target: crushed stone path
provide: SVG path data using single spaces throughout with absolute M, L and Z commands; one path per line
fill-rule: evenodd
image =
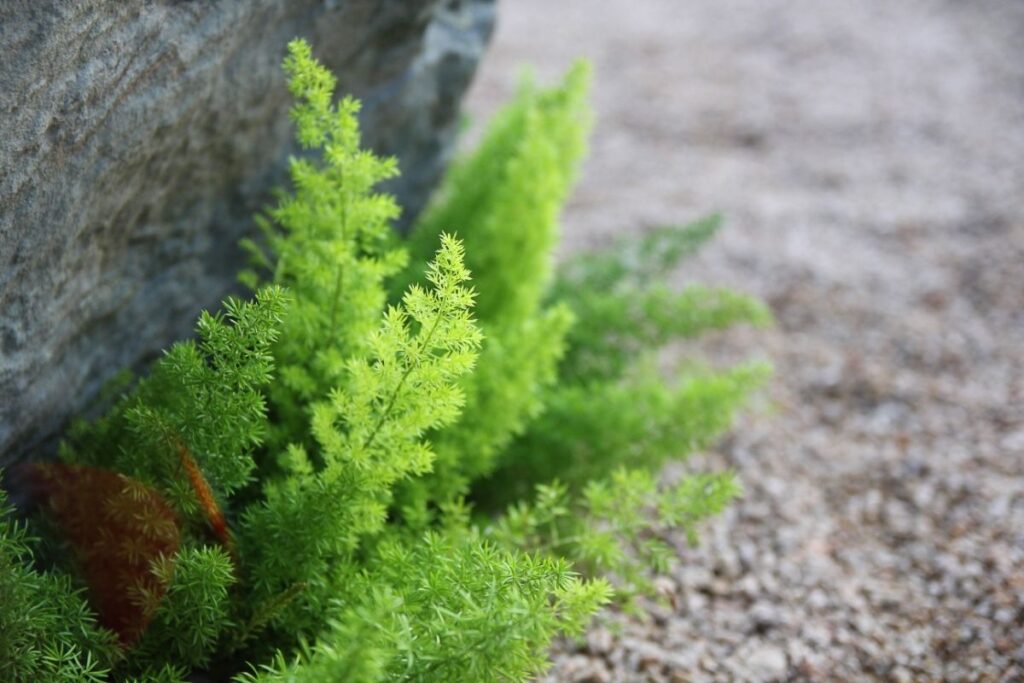
M 690 549 L 679 539 L 680 567 L 660 580 L 672 606 L 650 605 L 645 617 L 613 616 L 593 629 L 583 644 L 564 643 L 556 653 L 550 681 L 1024 681 L 1024 5 L 1017 0 L 690 0 L 502 0 L 496 39 L 471 92 L 469 112 L 482 119 L 513 91 L 519 64 L 530 63 L 549 82 L 580 54 L 594 60 L 598 123 L 582 182 L 564 217 L 565 249 L 579 249 L 653 224 L 682 221 L 719 210 L 727 219 L 725 231 L 678 278 L 728 285 L 762 296 L 778 317 L 774 330 L 736 330 L 704 341 L 694 350 L 726 363 L 753 354 L 770 358 L 777 374 L 763 401 L 715 449 L 672 469 L 732 466 L 745 482 L 746 498 L 705 528 L 702 546 Z

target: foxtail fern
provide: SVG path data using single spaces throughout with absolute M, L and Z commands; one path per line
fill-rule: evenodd
M 243 242 L 253 261 L 240 278 L 256 292 L 251 300 L 227 299 L 219 312 L 201 314 L 194 339 L 173 345 L 144 378 L 122 384 L 122 394 L 103 418 L 73 426 L 56 462 L 19 468 L 38 504 L 26 521 L 16 521 L 0 491 L 0 679 L 7 681 L 140 681 L 233 680 L 246 683 L 356 681 L 526 681 L 545 669 L 549 643 L 560 634 L 579 636 L 604 604 L 650 589 L 650 572 L 666 568 L 672 553 L 667 534 L 680 530 L 692 540 L 698 523 L 740 493 L 732 473 L 691 474 L 673 486 L 658 483 L 658 464 L 709 444 L 766 374 L 761 365 L 686 373 L 667 383 L 650 371 L 650 358 L 669 342 L 740 322 L 765 323 L 766 310 L 743 295 L 693 286 L 678 292 L 662 284 L 670 269 L 718 227 L 712 222 L 651 233 L 643 242 L 554 264 L 559 213 L 577 175 L 589 127 L 586 65 L 576 65 L 557 88 L 541 89 L 528 82 L 492 125 L 478 150 L 455 165 L 406 245 L 390 231 L 398 204 L 375 186 L 397 173 L 397 163 L 361 149 L 355 99 L 334 100 L 335 80 L 303 41 L 294 41 L 284 64 L 295 103 L 291 113 L 305 155 L 290 161 L 291 189 L 258 219 L 261 236 Z

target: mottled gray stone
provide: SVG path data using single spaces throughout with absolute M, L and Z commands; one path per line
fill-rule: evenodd
M 308 37 L 317 56 L 339 76 L 340 89 L 362 98 L 366 141 L 379 152 L 398 155 L 404 176 L 392 185 L 411 217 L 422 207 L 448 156 L 457 124 L 458 105 L 492 30 L 494 0 L 233 0 L 194 2 L 126 0 L 5 0 L 0 9 L 0 464 L 40 448 L 72 415 L 91 406 L 103 382 L 121 367 L 140 367 L 170 342 L 188 335 L 199 308 L 214 306 L 230 288 L 241 261 L 236 240 L 252 227 L 252 214 L 268 201 L 268 189 L 284 181 L 285 160 L 293 149 L 287 113 L 289 102 L 279 65 L 289 38 Z

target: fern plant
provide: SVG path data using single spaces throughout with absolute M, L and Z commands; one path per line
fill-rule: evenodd
M 540 400 L 545 410 L 508 445 L 491 476 L 477 485 L 477 497 L 491 506 L 508 504 L 529 494 L 532 487 L 557 479 L 578 491 L 596 477 L 622 466 L 652 471 L 670 458 L 679 459 L 710 444 L 731 424 L 735 413 L 771 372 L 764 362 L 754 361 L 726 370 L 713 370 L 696 363 L 685 364 L 677 377 L 667 382 L 655 368 L 656 354 L 669 343 L 741 323 L 764 326 L 771 318 L 763 304 L 747 296 L 727 290 L 692 285 L 675 292 L 664 284 L 667 274 L 717 232 L 721 219 L 714 216 L 683 226 L 654 229 L 637 242 L 615 242 L 604 249 L 579 255 L 563 263 L 547 296 L 569 307 L 576 319 L 567 336 L 556 383 L 544 388 Z
M 476 274 L 477 316 L 486 337 L 476 371 L 463 382 L 467 398 L 459 423 L 433 436 L 439 459 L 431 476 L 407 485 L 407 504 L 421 510 L 429 502 L 466 495 L 472 481 L 492 471 L 502 449 L 542 410 L 541 391 L 556 382 L 556 371 L 573 318 L 566 304 L 546 297 L 554 272 L 553 249 L 557 243 L 559 214 L 578 171 L 591 121 L 586 99 L 590 75 L 586 62 L 574 65 L 560 86 L 543 91 L 526 79 L 512 102 L 495 117 L 475 154 L 454 164 L 435 200 L 410 234 L 411 264 L 422 263 L 441 231 L 454 225 L 466 243 L 468 266 Z M 412 265 L 399 281 L 416 281 L 420 269 Z
M 334 78 L 314 60 L 306 42 L 294 41 L 284 65 L 296 103 L 291 113 L 301 145 L 320 154 L 291 161 L 292 189 L 259 219 L 263 238 L 244 242 L 253 262 L 240 278 L 255 290 L 252 301 L 228 299 L 219 313 L 202 313 L 193 340 L 176 344 L 97 421 L 76 423 L 61 450 L 61 461 L 16 471 L 41 505 L 22 523 L 0 497 L 0 679 L 9 681 L 185 681 L 193 678 L 245 681 L 524 681 L 546 668 L 548 643 L 559 634 L 580 635 L 596 612 L 613 600 L 649 589 L 650 571 L 664 568 L 672 555 L 663 535 L 676 528 L 693 538 L 697 524 L 739 493 L 731 473 L 697 474 L 664 489 L 654 474 L 660 461 L 710 443 L 765 374 L 759 365 L 689 374 L 666 386 L 641 360 L 671 340 L 740 322 L 765 322 L 764 307 L 733 292 L 692 288 L 676 294 L 662 286 L 663 274 L 714 230 L 714 223 L 653 233 L 637 246 L 583 256 L 559 267 L 552 258 L 559 211 L 575 179 L 588 128 L 587 68 L 577 64 L 559 87 L 545 90 L 528 83 L 491 127 L 478 151 L 455 166 L 434 202 L 404 245 L 389 229 L 398 205 L 374 186 L 397 172 L 396 162 L 360 149 L 356 100 L 334 101 Z

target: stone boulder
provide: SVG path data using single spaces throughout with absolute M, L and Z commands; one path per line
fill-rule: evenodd
M 270 189 L 285 182 L 285 164 L 292 147 L 288 96 L 280 66 L 287 42 L 296 35 L 309 39 L 317 56 L 339 76 L 339 90 L 362 98 L 365 141 L 377 151 L 398 156 L 403 176 L 390 187 L 406 208 L 406 221 L 422 207 L 449 156 L 457 126 L 458 106 L 492 30 L 495 0 L 50 0 L 6 0 L 0 6 L 0 463 L 47 450 L 69 416 L 96 406 L 99 389 L 118 369 L 142 367 L 172 341 L 189 335 L 199 309 L 214 307 L 231 288 L 242 259 L 236 241 L 253 227 L 252 215 L 268 202 Z

